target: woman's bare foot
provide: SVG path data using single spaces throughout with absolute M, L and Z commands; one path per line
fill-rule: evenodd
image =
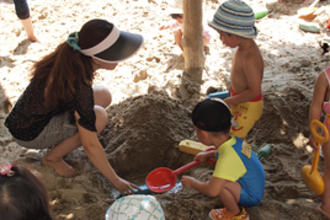
M 325 211 L 322 207 L 322 205 L 319 205 L 316 209 L 319 211 L 329 219 L 330 219 L 330 212 Z
M 79 172 L 70 165 L 62 159 L 61 159 L 57 161 L 53 161 L 49 160 L 46 156 L 42 158 L 42 164 L 46 166 L 52 167 L 58 175 L 62 176 L 63 177 L 72 177 L 77 175 L 78 173 Z

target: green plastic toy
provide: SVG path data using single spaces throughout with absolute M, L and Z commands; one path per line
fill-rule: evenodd
M 266 9 L 262 9 L 255 12 L 254 15 L 255 19 L 258 20 L 263 18 L 268 15 L 269 12 L 268 9 L 264 8 Z
M 261 148 L 257 151 L 257 156 L 259 159 L 265 157 L 269 157 L 267 156 L 271 155 L 272 151 L 272 145 L 268 145 L 270 144 L 266 145 Z

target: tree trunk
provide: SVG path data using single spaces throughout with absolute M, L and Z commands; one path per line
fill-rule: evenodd
M 183 0 L 184 20 L 183 46 L 184 48 L 185 70 L 185 75 L 193 81 L 201 81 L 205 58 L 203 52 L 203 41 L 202 34 L 203 30 L 202 17 L 202 0 Z

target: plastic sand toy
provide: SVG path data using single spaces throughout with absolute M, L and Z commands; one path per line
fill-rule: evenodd
M 256 12 L 254 14 L 255 19 L 258 20 L 263 18 L 268 15 L 269 12 L 267 8 L 263 8 L 263 9 L 256 10 Z
M 299 26 L 300 29 L 306 32 L 316 33 L 320 33 L 320 26 L 318 24 L 309 22 L 302 22 L 304 23 L 300 23 Z

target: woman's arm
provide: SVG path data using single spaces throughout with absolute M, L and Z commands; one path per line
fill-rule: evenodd
M 135 187 L 137 190 L 138 188 L 137 186 L 119 177 L 108 161 L 103 148 L 97 137 L 97 133 L 88 130 L 81 126 L 77 123 L 79 133 L 81 142 L 87 155 L 89 159 L 92 163 L 110 182 L 119 190 L 121 194 L 128 194 L 133 192 Z

